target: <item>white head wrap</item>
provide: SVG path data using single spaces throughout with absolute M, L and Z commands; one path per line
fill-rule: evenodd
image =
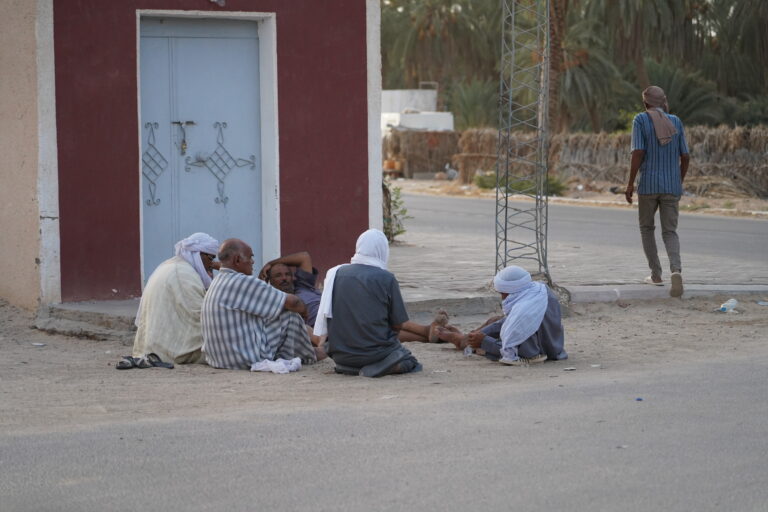
M 181 257 L 190 264 L 194 268 L 201 278 L 201 279 L 206 290 L 211 285 L 211 278 L 206 271 L 200 255 L 201 252 L 216 255 L 219 247 L 219 241 L 204 233 L 195 233 L 190 236 L 178 242 L 175 246 L 175 255 Z
M 502 355 L 505 359 L 518 360 L 517 347 L 537 331 L 542 323 L 548 304 L 548 294 L 546 285 L 532 280 L 530 274 L 522 268 L 515 266 L 508 266 L 497 273 L 494 279 L 494 288 L 501 293 L 509 294 L 502 303 L 505 319 L 501 329 Z
M 350 261 L 354 264 L 364 264 L 386 269 L 389 255 L 389 246 L 388 241 L 384 233 L 376 229 L 369 229 L 359 236 L 356 243 L 356 251 Z
M 375 229 L 369 229 L 359 236 L 356 243 L 356 251 L 350 261 L 353 264 L 361 264 L 373 266 L 386 270 L 389 253 L 389 243 L 383 232 Z M 324 286 L 313 331 L 314 335 L 321 336 L 327 334 L 327 319 L 332 317 L 332 295 L 336 271 L 347 264 L 342 264 L 328 270 L 325 277 Z

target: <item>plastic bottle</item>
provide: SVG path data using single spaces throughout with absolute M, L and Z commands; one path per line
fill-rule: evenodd
M 721 305 L 718 311 L 726 313 L 736 312 L 734 311 L 738 304 L 737 300 L 733 298 L 732 298 L 727 301 Z
M 473 353 L 473 348 L 470 346 L 466 346 L 468 347 L 465 347 L 463 352 L 465 356 L 471 356 Z

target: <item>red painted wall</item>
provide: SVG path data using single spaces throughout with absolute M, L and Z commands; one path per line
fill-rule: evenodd
M 277 12 L 278 80 L 282 253 L 309 250 L 320 270 L 348 260 L 354 251 L 355 237 L 368 226 L 368 177 L 366 15 L 365 0 L 227 0 L 223 9 L 207 0 L 123 0 L 114 3 L 101 0 L 55 0 L 54 23 L 61 239 L 62 297 L 64 301 L 135 297 L 141 293 L 139 192 L 140 188 L 136 59 L 136 9 Z

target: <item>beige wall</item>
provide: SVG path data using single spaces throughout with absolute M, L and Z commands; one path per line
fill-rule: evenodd
M 38 160 L 38 130 L 36 14 L 38 4 L 37 0 L 0 0 L 0 110 L 0 260 L 3 266 L 3 277 L 0 281 L 0 298 L 27 309 L 36 309 L 40 293 L 39 254 L 39 206 L 37 196 Z

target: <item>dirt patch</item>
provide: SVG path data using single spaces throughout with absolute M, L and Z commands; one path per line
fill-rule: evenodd
M 617 378 L 627 373 L 693 361 L 716 360 L 722 356 L 743 357 L 768 349 L 764 333 L 768 331 L 768 306 L 757 305 L 758 296 L 739 296 L 741 314 L 718 314 L 712 310 L 728 297 L 573 305 L 571 316 L 564 320 L 569 361 L 549 362 L 528 368 L 505 367 L 478 356 L 466 357 L 446 345 L 406 344 L 424 365 L 424 371 L 412 375 L 371 379 L 334 375 L 332 362 L 327 360 L 288 376 L 213 369 L 205 365 L 183 365 L 171 370 L 159 368 L 116 371 L 114 363 L 131 350 L 118 342 L 96 341 L 47 334 L 31 328 L 32 315 L 0 302 L 0 409 L 0 430 L 9 433 L 85 429 L 102 424 L 124 422 L 126 417 L 157 420 L 179 417 L 225 417 L 236 412 L 245 404 L 255 404 L 271 411 L 334 406 L 342 395 L 346 404 L 397 398 L 410 403 L 480 393 L 486 384 L 504 382 L 521 385 L 576 374 L 579 378 Z M 450 320 L 467 330 L 481 324 L 482 317 L 455 317 Z

